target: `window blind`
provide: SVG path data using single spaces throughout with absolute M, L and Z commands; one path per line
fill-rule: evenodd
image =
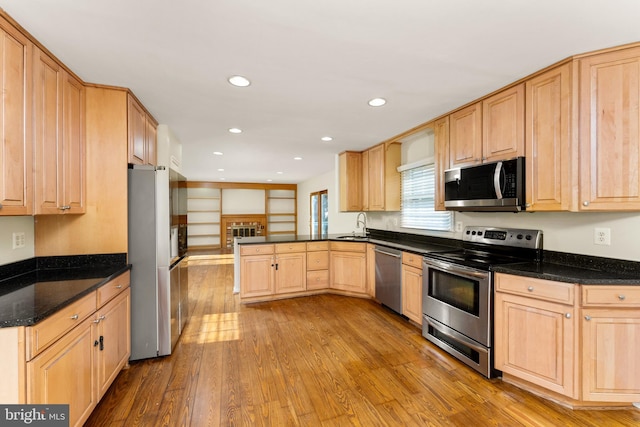
M 448 231 L 452 230 L 453 214 L 449 212 L 435 211 L 435 165 L 433 163 L 404 170 L 401 173 L 401 226 L 407 228 L 412 228 L 429 230 Z

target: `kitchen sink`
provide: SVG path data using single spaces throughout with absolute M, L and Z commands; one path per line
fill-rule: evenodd
M 335 237 L 338 239 L 345 240 L 366 240 L 369 238 L 365 236 L 346 235 L 342 235 L 344 236 L 339 236 Z

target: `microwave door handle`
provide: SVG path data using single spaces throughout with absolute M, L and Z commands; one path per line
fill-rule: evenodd
M 502 168 L 502 163 L 501 161 L 496 164 L 496 167 L 494 173 L 494 180 L 493 180 L 496 197 L 499 200 L 503 198 L 502 191 L 501 193 L 500 179 Z

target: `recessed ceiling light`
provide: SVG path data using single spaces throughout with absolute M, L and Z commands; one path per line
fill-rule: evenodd
M 325 136 L 320 139 L 323 141 L 328 142 L 333 140 L 333 138 L 329 136 Z
M 238 128 L 230 128 L 228 131 L 231 133 L 237 134 L 242 133 L 242 130 Z
M 223 172 L 225 170 L 222 168 L 216 169 L 220 172 Z
M 246 87 L 250 85 L 251 83 L 248 79 L 242 76 L 238 75 L 234 75 L 228 79 L 229 83 L 235 86 L 240 87 Z
M 302 160 L 302 157 L 298 156 L 293 158 L 295 159 L 293 160 Z
M 277 171 L 279 172 L 275 172 L 280 175 L 284 173 L 281 171 Z
M 213 154 L 218 156 L 222 156 L 223 154 L 223 153 L 218 151 L 214 151 Z
M 219 179 L 222 181 L 226 180 L 226 178 L 222 177 Z
M 383 98 L 374 98 L 369 101 L 368 104 L 373 107 L 378 107 L 382 106 L 386 104 L 386 100 Z
M 271 179 L 267 179 L 267 182 L 271 182 L 274 180 Z

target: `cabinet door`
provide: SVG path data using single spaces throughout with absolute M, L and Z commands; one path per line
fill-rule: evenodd
M 632 48 L 587 57 L 580 60 L 580 210 L 640 210 L 640 174 L 638 168 L 640 161 L 640 48 Z
M 93 318 L 89 318 L 27 364 L 27 404 L 69 404 L 69 425 L 74 426 L 83 424 L 95 406 L 97 401 L 93 365 L 94 349 Z
M 527 210 L 538 211 L 554 211 L 569 210 L 571 199 L 571 169 L 574 164 L 571 153 L 572 115 L 572 94 L 571 64 L 565 64 L 526 81 L 526 184 Z
M 361 293 L 366 293 L 366 253 L 338 252 L 330 252 L 330 287 L 333 289 Z
M 126 288 L 121 294 L 97 311 L 96 316 L 97 322 L 95 335 L 99 344 L 93 348 L 96 353 L 96 374 L 98 401 L 102 397 L 123 367 L 127 364 L 130 353 L 130 288 Z
M 32 213 L 33 195 L 32 168 L 33 164 L 32 153 L 33 142 L 32 119 L 32 45 L 29 40 L 0 17 L 0 87 L 3 96 L 0 97 L 0 118 L 2 122 L 0 140 L 0 215 L 28 215 Z
M 575 333 L 577 329 L 573 306 L 559 304 L 497 292 L 494 318 L 495 344 L 495 367 L 503 372 L 533 383 L 560 394 L 577 399 L 577 386 L 574 382 L 574 367 L 577 354 Z
M 482 104 L 478 102 L 463 109 L 450 114 L 449 119 L 449 149 L 450 167 L 482 163 Z
M 145 154 L 146 164 L 157 165 L 157 126 L 147 114 L 146 119 L 145 148 L 146 156 Z
M 482 122 L 483 132 L 482 157 L 484 162 L 491 162 L 525 155 L 524 141 L 525 137 L 524 130 L 524 84 L 520 84 L 505 90 L 486 99 L 482 102 Z
M 362 162 L 361 153 L 357 152 L 346 151 L 339 155 L 339 172 L 340 194 L 340 211 L 360 211 L 362 208 L 362 195 L 361 191 L 362 185 Z
M 272 295 L 274 292 L 274 273 L 275 261 L 273 255 L 259 255 L 257 256 L 241 256 L 240 287 L 240 294 L 241 298 L 250 297 Z
M 85 213 L 85 148 L 84 133 L 85 90 L 82 83 L 69 74 L 64 72 L 62 83 L 62 130 L 62 177 L 60 181 L 62 188 L 62 199 L 63 213 Z
M 277 254 L 276 259 L 275 284 L 275 294 L 293 292 L 298 292 L 306 290 L 306 253 L 287 253 L 283 254 Z
M 444 171 L 449 169 L 449 116 L 438 120 L 434 124 L 434 140 L 435 162 L 435 210 L 441 211 L 445 211 L 444 202 Z
M 589 401 L 612 402 L 640 402 L 640 365 L 638 361 L 637 347 L 640 342 L 640 309 L 582 309 L 582 362 L 583 366 L 582 379 L 583 388 L 582 393 L 583 400 Z
M 37 48 L 35 54 L 35 77 L 34 81 L 35 93 L 35 189 L 35 214 L 56 214 L 60 213 L 59 207 L 63 205 L 61 192 L 62 188 L 60 176 L 63 165 L 62 140 L 62 124 L 61 119 L 63 70 L 58 63 Z
M 422 270 L 411 266 L 403 265 L 402 268 L 402 313 L 410 319 L 421 325 L 422 323 Z
M 384 173 L 385 167 L 385 147 L 383 143 L 368 150 L 368 164 L 369 168 L 368 173 L 368 195 L 369 211 L 381 211 L 385 209 L 385 177 Z
M 137 101 L 130 95 L 128 95 L 128 162 L 134 164 L 146 164 L 146 141 L 146 113 Z
M 369 150 L 361 152 L 362 167 L 361 181 L 362 187 L 362 211 L 370 211 L 369 200 Z

